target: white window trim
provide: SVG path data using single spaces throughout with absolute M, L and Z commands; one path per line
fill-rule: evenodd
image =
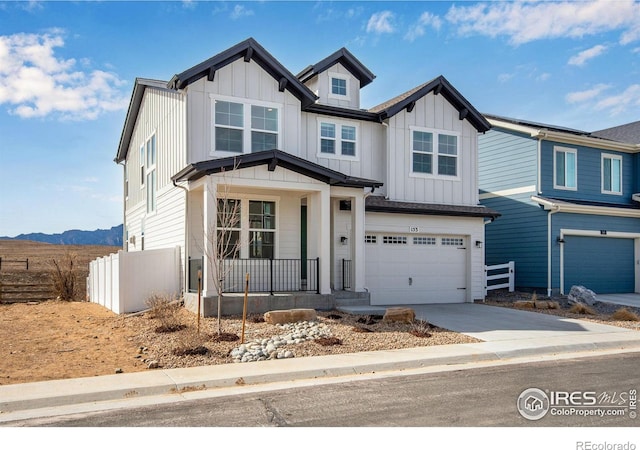
M 553 179 L 554 189 L 560 190 L 577 191 L 578 187 L 578 160 L 577 149 L 573 148 L 564 147 L 558 146 L 554 146 L 553 151 Z M 575 155 L 575 187 L 571 187 L 563 186 L 557 184 L 557 170 L 556 166 L 557 160 L 556 156 L 558 152 L 571 153 Z M 565 183 L 566 181 L 566 159 L 565 157 Z
M 623 157 L 620 155 L 611 154 L 603 153 L 601 156 L 601 193 L 609 195 L 617 195 L 619 196 L 623 195 Z M 605 190 L 604 185 L 604 162 L 605 158 L 613 160 L 617 160 L 620 161 L 620 192 L 615 191 L 611 191 Z
M 158 157 L 158 139 L 156 131 L 155 129 L 147 138 L 144 142 L 145 152 L 145 183 L 144 187 L 146 188 L 144 197 L 145 205 L 145 209 L 147 216 L 155 215 L 157 211 L 158 185 L 158 173 L 157 169 Z M 146 182 L 147 177 L 155 171 L 154 202 L 154 208 L 149 211 L 149 183 Z M 155 145 L 154 154 L 155 158 L 152 164 L 148 164 L 148 152 L 146 148 L 148 144 L 155 136 Z
M 346 100 L 351 101 L 350 94 L 350 80 L 348 75 L 343 74 L 336 72 L 328 72 L 328 98 L 340 100 Z M 334 78 L 344 80 L 346 83 L 346 94 L 344 95 L 334 94 L 332 91 L 332 79 Z
M 277 109 L 278 114 L 277 148 L 281 150 L 283 135 L 283 112 L 284 108 L 282 104 L 250 99 L 227 96 L 222 96 L 214 94 L 209 94 L 210 102 L 210 112 L 211 116 L 210 125 L 210 131 L 211 135 L 210 144 L 210 156 L 216 156 L 225 157 L 251 153 L 251 131 L 264 131 L 251 129 L 251 105 Z M 215 100 L 243 104 L 243 152 L 219 151 L 215 149 Z M 228 126 L 228 128 L 237 129 L 241 128 Z
M 339 120 L 319 118 L 317 120 L 317 151 L 316 156 L 319 158 L 323 158 L 352 161 L 359 161 L 360 149 L 360 128 L 358 123 Z M 321 127 L 322 123 L 331 124 L 335 125 L 335 136 L 334 140 L 335 144 L 335 153 L 325 153 L 321 152 L 321 142 L 323 138 L 321 134 Z M 342 126 L 349 126 L 355 128 L 356 137 L 355 142 L 355 154 L 354 156 L 342 154 Z
M 140 183 L 140 188 L 141 190 L 145 188 L 146 176 L 146 149 L 145 151 L 146 144 L 146 140 L 144 140 L 140 147 L 139 152 L 139 169 L 138 174 L 141 178 Z
M 409 155 L 410 167 L 409 176 L 413 178 L 421 178 L 445 180 L 460 181 L 461 165 L 461 133 L 454 131 L 421 127 L 415 126 L 409 126 Z M 433 133 L 433 138 L 432 167 L 433 173 L 430 174 L 421 172 L 415 172 L 413 166 L 413 135 L 414 131 Z M 450 136 L 456 136 L 457 145 L 456 162 L 456 175 L 442 175 L 438 174 L 438 137 L 440 134 Z M 441 155 L 444 156 L 453 157 L 453 155 Z

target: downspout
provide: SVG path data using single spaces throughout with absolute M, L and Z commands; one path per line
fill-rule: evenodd
M 185 232 L 184 243 L 184 257 L 183 280 L 183 295 L 188 290 L 189 252 L 188 242 L 189 234 L 189 229 L 188 227 L 189 223 L 188 219 L 189 215 L 189 199 L 188 195 L 189 189 L 181 185 L 177 184 L 176 180 L 172 180 L 173 186 L 182 189 L 185 193 L 185 204 L 184 227 Z
M 552 215 L 558 212 L 558 207 L 554 205 L 548 212 L 548 225 L 547 223 L 548 231 L 548 276 L 547 285 L 548 283 L 547 292 L 547 296 L 550 297 L 552 296 Z M 562 291 L 562 286 L 560 288 Z

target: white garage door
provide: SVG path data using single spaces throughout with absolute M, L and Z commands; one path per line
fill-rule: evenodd
M 460 303 L 466 300 L 466 278 L 467 238 L 459 236 L 421 235 L 406 235 L 379 233 L 368 233 L 365 237 L 365 264 L 366 286 L 371 294 L 371 304 L 376 305 L 443 303 Z

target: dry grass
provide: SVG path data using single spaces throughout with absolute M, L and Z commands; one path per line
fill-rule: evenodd
M 594 316 L 598 314 L 595 310 L 587 305 L 577 303 L 572 306 L 568 311 L 575 314 L 588 315 Z
M 611 319 L 618 321 L 633 321 L 635 322 L 640 321 L 640 316 L 626 308 L 620 308 L 611 315 Z

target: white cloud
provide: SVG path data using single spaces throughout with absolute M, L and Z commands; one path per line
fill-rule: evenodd
M 43 117 L 52 114 L 68 119 L 94 119 L 104 112 L 126 109 L 129 100 L 119 89 L 127 83 L 118 78 L 116 74 L 100 70 L 86 71 L 76 69 L 76 60 L 59 58 L 55 53 L 56 48 L 64 46 L 64 40 L 59 29 L 46 34 L 19 34 L 0 36 L 0 104 L 10 105 L 10 113 L 26 118 Z
M 434 30 L 439 31 L 442 25 L 442 21 L 439 16 L 433 14 L 429 12 L 424 12 L 420 17 L 417 22 L 410 27 L 409 31 L 405 34 L 404 39 L 412 42 L 419 37 L 424 36 L 426 27 L 432 27 Z
M 621 93 L 603 98 L 596 102 L 595 107 L 596 110 L 608 110 L 611 115 L 617 115 L 625 112 L 634 107 L 640 107 L 640 84 L 633 84 L 627 88 Z M 637 115 L 638 111 L 635 112 Z
M 238 5 L 235 5 L 230 15 L 231 19 L 235 20 L 239 19 L 243 17 L 252 16 L 254 15 L 254 11 L 250 9 L 245 8 L 245 6 L 237 4 Z
M 492 37 L 506 36 L 512 44 L 517 45 L 541 39 L 558 38 L 577 38 L 615 30 L 621 31 L 620 44 L 626 44 L 640 39 L 640 2 L 632 0 L 596 0 L 585 2 L 564 1 L 560 2 L 533 2 L 529 1 L 482 3 L 471 6 L 451 6 L 445 18 L 451 23 L 458 26 L 458 32 L 462 35 L 484 35 Z
M 612 86 L 605 84 L 598 84 L 593 87 L 589 89 L 581 91 L 571 92 L 565 96 L 566 101 L 571 104 L 577 103 L 581 103 L 586 102 L 593 99 L 598 96 L 604 91 L 610 88 Z
M 551 74 L 547 72 L 544 72 L 536 77 L 536 81 L 544 81 L 548 80 L 551 76 Z
M 394 14 L 390 11 L 381 11 L 373 14 L 368 21 L 366 31 L 371 32 L 378 34 L 388 33 L 392 33 L 395 31 L 394 27 L 392 23 L 394 19 Z
M 595 45 L 595 46 L 581 52 L 576 55 L 572 56 L 568 61 L 569 65 L 583 66 L 587 61 L 600 55 L 606 51 L 607 47 L 603 45 Z
M 503 73 L 498 75 L 498 81 L 501 83 L 505 83 L 512 79 L 514 76 L 514 74 L 512 73 Z

